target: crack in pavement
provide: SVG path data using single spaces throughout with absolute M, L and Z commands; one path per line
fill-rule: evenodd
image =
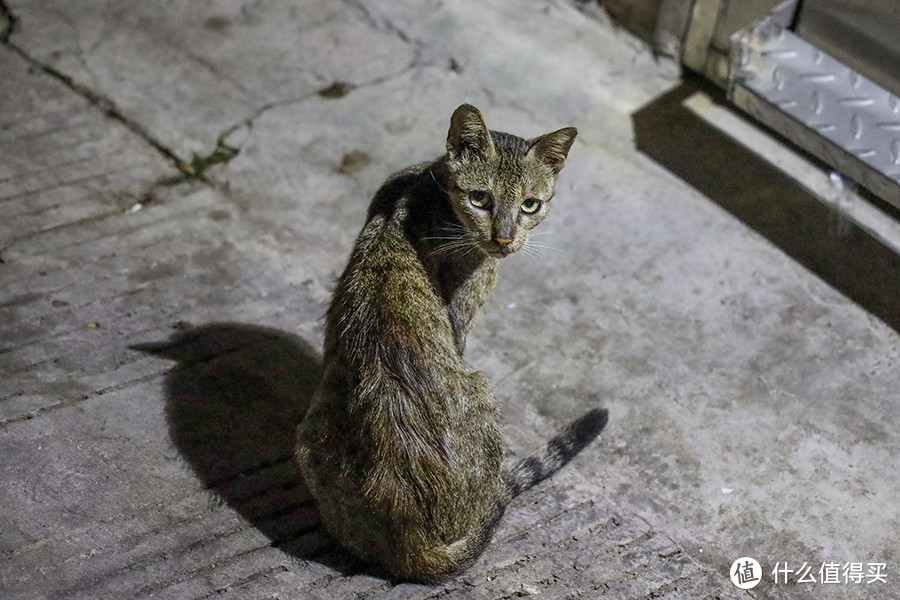
M 331 99 L 339 99 L 356 90 L 379 85 L 403 76 L 418 68 L 433 66 L 422 62 L 420 50 L 416 50 L 412 59 L 407 65 L 397 72 L 380 76 L 357 84 L 338 80 L 333 82 L 325 87 L 296 97 L 268 102 L 255 109 L 252 114 L 229 126 L 217 137 L 215 149 L 209 155 L 203 156 L 195 155 L 189 163 L 183 163 L 182 169 L 187 179 L 194 178 L 212 184 L 205 176 L 205 172 L 208 168 L 217 164 L 226 164 L 240 153 L 241 144 L 231 145 L 226 141 L 232 134 L 244 127 L 251 128 L 256 120 L 266 113 L 274 109 L 300 104 L 316 97 Z
M 17 27 L 18 19 L 8 6 L 5 0 L 0 0 L 0 19 L 5 20 L 5 25 L 0 33 L 0 43 L 17 54 L 31 65 L 60 82 L 72 91 L 103 111 L 105 115 L 119 122 L 146 142 L 158 152 L 180 172 L 191 174 L 184 169 L 187 165 L 176 154 L 148 132 L 143 126 L 124 115 L 112 100 L 97 93 L 86 86 L 75 82 L 73 78 L 52 66 L 33 57 L 22 48 L 12 42 L 11 38 Z
M 413 45 L 417 51 L 423 47 L 424 43 L 420 40 L 411 37 L 401 28 L 393 23 L 390 19 L 382 15 L 378 15 L 369 7 L 359 0 L 342 0 L 342 3 L 358 13 L 370 27 L 377 31 L 386 31 L 393 34 L 405 43 Z
M 331 99 L 341 98 L 358 89 L 380 85 L 394 79 L 399 78 L 418 68 L 435 65 L 422 64 L 418 52 L 409 64 L 398 72 L 378 77 L 368 81 L 357 84 L 340 81 L 336 81 L 323 88 L 294 98 L 275 101 L 267 103 L 259 107 L 249 116 L 226 128 L 217 138 L 216 148 L 210 157 L 214 156 L 218 153 L 230 153 L 227 159 L 210 161 L 204 168 L 230 160 L 240 152 L 240 145 L 232 145 L 227 142 L 228 137 L 243 127 L 252 128 L 254 121 L 273 109 L 301 104 L 316 97 Z M 195 156 L 193 163 L 207 159 Z
M 168 186 L 195 179 L 209 183 L 204 173 L 210 166 L 228 162 L 240 151 L 223 143 L 224 134 L 218 138 L 216 147 L 209 155 L 201 156 L 196 155 L 189 161 L 185 161 L 153 135 L 142 125 L 126 116 L 116 105 L 114 101 L 77 82 L 70 76 L 49 64 L 42 62 L 11 41 L 11 37 L 15 31 L 18 19 L 8 6 L 5 0 L 0 0 L 0 43 L 14 52 L 35 68 L 55 79 L 99 109 L 108 117 L 120 123 L 147 143 L 177 169 L 179 174 L 173 177 L 165 177 L 152 184 L 151 188 L 161 185 Z
M 10 36 L 11 36 L 16 26 L 18 19 L 12 12 L 7 5 L 5 0 L 0 0 L 0 43 L 4 44 L 8 44 Z
M 105 115 L 119 122 L 150 145 L 178 170 L 184 172 L 186 164 L 172 151 L 154 137 L 141 125 L 125 116 L 118 108 L 113 101 L 76 82 L 69 76 L 50 65 L 41 62 L 31 56 L 21 48 L 7 40 L 2 43 L 36 68 L 60 82 L 75 93 L 103 111 Z
M 213 184 L 206 175 L 207 170 L 216 164 L 226 164 L 240 152 L 240 146 L 227 143 L 226 139 L 242 127 L 252 127 L 253 122 L 268 111 L 280 107 L 301 103 L 317 96 L 328 98 L 339 98 L 356 89 L 380 84 L 403 75 L 420 66 L 423 43 L 408 36 L 403 30 L 384 18 L 380 18 L 362 4 L 352 0 L 343 0 L 348 7 L 358 13 L 371 28 L 392 33 L 405 43 L 413 46 L 414 56 L 408 65 L 399 71 L 356 84 L 337 81 L 324 88 L 293 98 L 270 102 L 258 107 L 250 115 L 225 129 L 217 138 L 215 147 L 208 155 L 195 155 L 189 160 L 179 156 L 142 125 L 122 112 L 113 100 L 76 81 L 69 75 L 49 64 L 37 59 L 11 40 L 12 35 L 16 32 L 18 19 L 8 6 L 6 0 L 0 0 L 0 43 L 16 53 L 31 65 L 60 82 L 72 91 L 103 111 L 105 115 L 119 122 L 152 147 L 177 169 L 178 175 L 164 178 L 153 185 L 171 185 L 191 180 L 199 180 L 208 184 Z M 203 65 L 215 74 L 220 75 L 204 60 Z M 224 78 L 245 92 L 242 87 L 228 78 Z M 192 60 L 199 62 L 198 57 L 191 55 Z

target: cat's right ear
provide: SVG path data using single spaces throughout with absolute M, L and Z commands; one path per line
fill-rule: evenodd
M 447 140 L 447 152 L 451 158 L 457 158 L 467 152 L 484 157 L 492 155 L 495 151 L 491 137 L 481 114 L 476 107 L 468 104 L 463 104 L 456 109 L 451 117 L 450 127 Z
M 527 154 L 535 157 L 542 162 L 548 165 L 557 175 L 561 170 L 565 163 L 567 155 L 574 141 L 577 134 L 577 129 L 573 127 L 567 127 L 539 137 L 532 141 L 532 145 Z

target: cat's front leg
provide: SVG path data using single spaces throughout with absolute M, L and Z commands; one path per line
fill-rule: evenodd
M 480 313 L 490 293 L 496 285 L 498 259 L 487 259 L 462 282 L 451 297 L 447 307 L 454 337 L 454 342 L 461 357 L 465 348 L 467 335 L 475 319 Z

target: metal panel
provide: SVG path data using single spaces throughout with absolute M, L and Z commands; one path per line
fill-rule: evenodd
M 768 18 L 754 27 L 736 35 L 729 95 L 734 103 L 809 151 L 817 155 L 893 204 L 900 206 L 900 99 Z
M 805 0 L 800 11 L 796 32 L 802 37 L 895 94 L 900 94 L 900 3 L 896 0 Z
M 713 47 L 728 54 L 731 47 L 731 36 L 738 31 L 750 27 L 770 13 L 782 0 L 726 0 L 720 13 L 720 17 L 715 29 L 714 35 L 711 41 Z
M 737 31 L 751 26 L 774 11 L 781 0 L 695 0 L 691 13 L 691 19 L 685 35 L 682 60 L 686 66 L 703 74 L 718 85 L 725 87 L 728 82 L 731 43 L 729 38 Z M 791 2 L 791 16 L 796 1 Z

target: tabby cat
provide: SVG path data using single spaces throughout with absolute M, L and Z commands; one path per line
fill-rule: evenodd
M 411 167 L 392 176 L 376 193 L 350 259 L 336 287 L 326 320 L 323 379 L 298 430 L 296 462 L 317 504 L 324 524 L 334 538 L 364 560 L 381 564 L 399 579 L 437 583 L 467 566 L 483 551 L 511 498 L 557 471 L 600 433 L 607 421 L 607 411 L 596 408 L 578 419 L 534 456 L 506 464 L 497 405 L 485 376 L 469 368 L 463 359 L 466 335 L 496 282 L 499 259 L 523 248 L 531 231 L 547 214 L 556 180 L 578 131 L 570 126 L 531 140 L 487 129 L 478 109 L 462 104 L 451 117 L 446 154 L 435 161 Z

